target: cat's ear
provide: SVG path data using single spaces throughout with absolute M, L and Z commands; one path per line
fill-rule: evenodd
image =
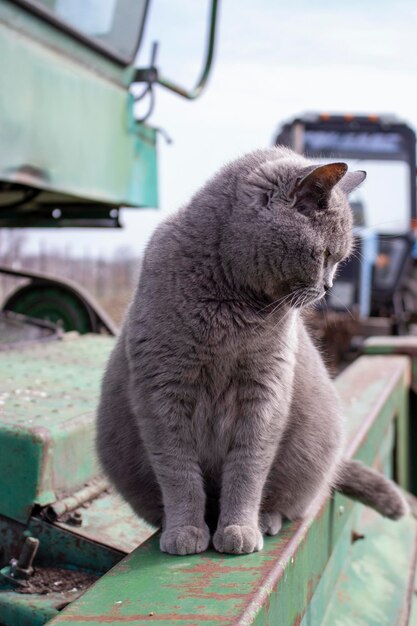
M 347 195 L 348 195 L 362 183 L 365 179 L 367 175 L 366 171 L 359 170 L 352 172 L 348 172 L 344 175 L 339 184 L 339 188 Z
M 332 163 L 319 166 L 309 166 L 297 180 L 293 191 L 294 203 L 296 209 L 303 214 L 308 215 L 318 210 L 323 210 L 327 208 L 327 202 L 331 192 L 335 186 L 346 174 L 348 167 L 345 163 Z

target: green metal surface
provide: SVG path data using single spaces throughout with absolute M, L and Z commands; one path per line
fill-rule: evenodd
M 6 0 L 0 1 L 0 73 L 2 77 L 2 88 L 0 92 L 0 180 L 20 183 L 50 192 L 50 196 L 43 194 L 35 200 L 51 205 L 51 210 L 62 203 L 86 201 L 108 205 L 157 206 L 156 133 L 154 129 L 135 122 L 133 116 L 133 100 L 126 88 L 127 73 L 84 46 Z M 2 208 L 2 216 L 7 217 L 6 211 Z M 16 215 L 16 209 L 10 209 L 12 215 Z
M 99 537 L 93 540 L 74 533 L 69 525 L 64 529 L 39 517 L 32 517 L 27 524 L 17 523 L 0 515 L 0 534 L 2 549 L 0 561 L 0 568 L 7 564 L 19 554 L 25 537 L 29 535 L 39 539 L 40 544 L 36 559 L 36 566 L 60 564 L 83 569 L 93 569 L 98 572 L 104 573 L 120 561 L 127 551 L 106 546 L 98 542 Z M 118 524 L 115 523 L 115 542 L 117 537 Z M 120 515 L 122 519 L 126 513 L 122 509 Z
M 94 418 L 103 368 L 114 343 L 114 338 L 102 336 L 86 336 L 82 339 L 66 339 L 23 349 L 0 353 L 1 406 L 0 429 L 0 498 L 2 514 L 19 521 L 26 521 L 29 517 L 34 504 L 45 505 L 54 501 L 64 492 L 70 492 L 78 488 L 97 474 L 98 468 L 94 450 Z
M 365 537 L 355 542 L 350 547 L 349 564 L 343 571 L 333 591 L 332 599 L 325 614 L 325 619 L 319 623 L 323 626 L 381 626 L 406 625 L 408 621 L 415 573 L 416 549 L 416 520 L 410 516 L 398 522 L 387 520 L 370 510 L 365 510 L 355 527 L 356 532 Z
M 266 624 L 279 626 L 300 624 L 304 615 L 333 554 L 346 554 L 356 505 L 336 493 L 335 498 L 329 502 L 317 500 L 312 516 L 305 521 L 284 525 L 283 531 L 275 538 L 267 538 L 263 552 L 236 557 L 209 551 L 201 555 L 175 557 L 160 553 L 157 536 L 151 539 L 127 557 L 93 586 L 89 591 L 63 611 L 51 624 L 70 624 L 82 626 L 107 623 L 112 624 L 182 624 L 187 626 L 201 624 Z M 408 392 L 407 388 L 409 363 L 405 357 L 361 357 L 336 382 L 343 400 L 349 431 L 348 454 L 390 471 L 394 430 L 392 425 L 396 416 L 396 431 L 401 431 L 404 421 L 405 398 Z M 326 584 L 322 582 L 321 601 L 325 607 L 329 601 L 341 567 L 335 567 Z
M 409 356 L 412 360 L 412 367 L 411 372 L 412 376 L 411 381 L 411 386 L 414 392 L 417 393 L 417 336 L 379 336 L 368 338 L 365 342 L 363 348 L 363 353 L 376 355 L 387 354 L 401 354 Z
M 417 568 L 414 580 L 412 599 L 410 617 L 408 626 L 417 626 Z
M 411 360 L 411 378 L 409 400 L 409 409 L 406 430 L 403 435 L 403 441 L 402 443 L 404 452 L 399 459 L 400 469 L 403 473 L 407 472 L 407 487 L 412 494 L 417 495 L 417 337 L 413 336 L 390 337 L 373 337 L 366 340 L 363 349 L 364 353 L 372 355 L 391 354 L 402 354 L 408 356 Z M 404 464 L 405 462 L 407 466 L 405 469 Z
M 155 533 L 156 529 L 137 517 L 126 503 L 117 495 L 113 492 L 109 493 L 105 492 L 100 496 L 89 503 L 87 507 L 81 507 L 77 510 L 82 514 L 83 524 L 77 527 L 71 526 L 71 524 L 59 521 L 55 522 L 54 527 L 65 530 L 73 536 L 81 537 L 111 548 L 128 553 L 146 541 L 149 537 Z
M 58 608 L 62 603 L 62 597 L 58 594 L 49 594 L 46 596 L 31 596 L 18 594 L 11 590 L 6 591 L 0 591 L 0 617 L 5 625 L 18 626 L 41 626 L 49 621 L 58 614 Z

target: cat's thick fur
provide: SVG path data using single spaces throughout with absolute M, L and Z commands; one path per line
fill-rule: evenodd
M 162 525 L 161 549 L 174 555 L 205 551 L 211 539 L 218 552 L 245 553 L 262 548 L 262 533 L 277 534 L 283 517 L 293 519 L 304 516 L 318 493 L 330 494 L 333 487 L 361 500 L 390 517 L 399 518 L 408 507 L 394 483 L 356 462 L 342 460 L 343 422 L 336 391 L 303 322 L 302 309 L 320 298 L 331 285 L 337 263 L 350 253 L 352 218 L 346 195 L 366 178 L 364 172 L 348 172 L 345 163 L 317 166 L 283 147 L 256 151 L 227 165 L 194 196 L 190 203 L 158 227 L 146 251 L 139 286 L 105 373 L 98 418 L 98 450 L 104 469 L 136 513 L 155 525 Z

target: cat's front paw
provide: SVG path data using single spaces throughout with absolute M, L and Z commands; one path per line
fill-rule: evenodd
M 260 527 L 262 534 L 266 534 L 272 536 L 276 535 L 280 530 L 282 526 L 282 517 L 280 513 L 261 512 L 259 522 Z
M 208 547 L 210 539 L 210 535 L 208 527 L 199 527 L 191 526 L 183 526 L 166 530 L 162 533 L 160 541 L 160 547 L 161 551 L 176 555 L 185 555 L 199 553 L 205 551 Z
M 261 550 L 263 546 L 263 541 L 262 534 L 256 526 L 240 525 L 230 525 L 222 528 L 218 528 L 213 538 L 213 544 L 215 549 L 219 552 L 223 552 L 233 554 L 246 554 Z

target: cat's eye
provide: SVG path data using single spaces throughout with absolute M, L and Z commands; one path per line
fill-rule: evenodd
M 327 248 L 324 252 L 324 258 L 327 259 L 331 256 L 331 254 L 329 250 Z

